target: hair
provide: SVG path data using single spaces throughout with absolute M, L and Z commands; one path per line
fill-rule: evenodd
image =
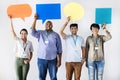
M 91 23 L 90 30 L 92 30 L 92 27 L 97 28 L 99 31 L 100 27 L 98 24 L 94 23 L 92 25 Z
M 53 27 L 52 21 L 47 21 L 46 24 L 49 23 L 51 23 L 49 24 Z
M 27 29 L 23 28 L 22 30 L 21 28 L 20 35 L 22 31 L 25 31 L 28 35 L 28 33 Z
M 72 27 L 76 27 L 78 30 L 78 24 L 74 23 L 70 25 L 70 30 L 71 28 Z

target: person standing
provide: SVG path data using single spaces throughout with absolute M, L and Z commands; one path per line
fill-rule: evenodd
M 36 22 L 38 17 L 37 13 L 34 17 L 34 22 L 31 28 L 31 35 L 38 39 L 38 48 L 37 55 L 38 59 L 37 64 L 38 62 L 39 76 L 39 80 L 46 80 L 47 68 L 49 71 L 49 72 L 51 80 L 57 80 L 57 70 L 59 66 L 60 68 L 61 63 L 62 51 L 62 47 L 61 40 L 59 34 L 58 34 L 54 31 L 53 31 L 52 27 L 53 29 L 53 25 L 51 21 L 47 21 L 45 24 L 45 30 L 36 30 Z
M 85 60 L 85 45 L 84 40 L 81 36 L 77 35 L 78 29 L 78 24 L 74 23 L 70 25 L 70 29 L 71 33 L 72 34 L 68 35 L 64 33 L 64 29 L 65 29 L 70 20 L 70 17 L 67 17 L 67 20 L 60 30 L 60 33 L 62 37 L 65 41 L 66 45 L 66 55 L 67 53 L 66 58 L 66 64 L 65 62 L 66 68 L 66 80 L 72 80 L 72 75 L 74 72 L 74 80 L 80 80 L 82 66 Z
M 103 80 L 103 73 L 105 61 L 104 60 L 104 43 L 112 38 L 111 34 L 110 33 L 106 28 L 106 24 L 103 25 L 103 31 L 107 34 L 105 35 L 99 35 L 98 33 L 100 28 L 98 24 L 94 23 L 90 26 L 90 30 L 92 31 L 92 35 L 88 36 L 86 42 L 86 65 L 88 68 L 89 80 Z M 96 74 L 96 78 L 95 76 Z
M 10 14 L 9 16 L 11 23 L 11 25 L 13 36 L 16 42 L 15 50 L 16 56 L 16 70 L 17 80 L 27 80 L 27 76 L 30 66 L 30 64 L 29 64 L 32 58 L 33 53 L 33 49 L 32 42 L 28 40 L 27 39 L 28 31 L 25 29 L 21 29 L 20 34 L 21 37 L 20 38 L 18 37 L 17 36 L 15 32 L 13 26 L 12 17 Z

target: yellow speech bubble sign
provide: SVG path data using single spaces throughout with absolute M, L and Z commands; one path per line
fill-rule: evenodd
M 84 15 L 84 9 L 80 4 L 73 2 L 72 2 L 68 4 L 64 7 L 64 13 L 66 17 L 71 16 L 71 21 L 75 22 L 76 21 L 81 19 Z
M 14 5 L 10 5 L 7 9 L 7 14 L 12 16 L 14 18 L 19 18 L 19 17 L 24 20 L 25 17 L 29 17 L 32 13 L 32 10 L 29 4 L 18 4 Z

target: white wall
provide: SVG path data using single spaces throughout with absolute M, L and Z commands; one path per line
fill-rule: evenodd
M 28 3 L 31 5 L 33 12 L 31 16 L 26 18 L 25 17 L 25 22 L 20 19 L 21 18 L 13 19 L 14 26 L 17 33 L 19 36 L 19 33 L 20 29 L 25 27 L 26 28 L 29 30 L 29 29 L 32 24 L 33 20 L 33 16 L 35 12 L 35 5 L 41 3 L 61 3 L 62 9 L 62 14 L 61 12 L 62 17 L 61 20 L 52 20 L 54 24 L 54 29 L 57 33 L 64 22 L 65 22 L 66 18 L 63 13 L 63 8 L 67 3 L 72 2 L 77 2 L 81 4 L 84 7 L 85 11 L 85 16 L 79 22 L 78 20 L 79 28 L 79 35 L 83 36 L 85 40 L 87 36 L 91 34 L 89 27 L 95 20 L 95 8 L 101 8 L 108 7 L 112 8 L 112 24 L 108 25 L 108 27 L 112 35 L 112 39 L 109 41 L 105 43 L 105 59 L 106 61 L 104 75 L 104 80 L 120 80 L 120 73 L 119 69 L 120 65 L 119 61 L 120 59 L 119 49 L 120 41 L 119 43 L 120 35 L 119 37 L 120 31 L 119 32 L 120 18 L 120 13 L 119 0 L 8 0 L 1 0 L 0 3 L 0 44 L 0 80 L 15 80 L 15 75 L 14 64 L 15 54 L 13 54 L 14 41 L 12 37 L 11 30 L 10 21 L 6 13 L 7 7 L 12 4 L 19 4 Z M 36 57 L 37 40 L 29 35 L 28 38 L 33 42 L 34 48 L 34 54 L 31 64 L 30 70 L 28 76 L 28 80 L 38 80 L 38 71 Z M 59 69 L 58 74 L 58 80 L 65 80 L 65 61 L 64 63 L 65 58 L 65 54 L 63 51 L 62 65 Z M 82 71 L 81 80 L 88 80 L 87 68 L 86 68 L 84 64 Z M 43 24 L 42 26 L 41 21 L 38 21 L 37 24 L 37 28 L 42 29 L 44 29 Z M 65 29 L 66 33 L 69 33 L 69 27 Z M 63 41 L 63 50 L 64 52 L 65 45 Z M 47 80 L 50 80 L 49 77 L 50 76 L 47 76 Z

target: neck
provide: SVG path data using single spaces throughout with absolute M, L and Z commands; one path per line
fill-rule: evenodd
M 98 34 L 93 34 L 93 37 L 97 38 L 98 36 Z
M 48 32 L 52 32 L 52 30 L 45 30 Z
M 27 39 L 25 37 L 23 40 L 22 38 L 23 42 L 25 42 L 26 44 Z
M 77 34 L 72 34 L 73 36 L 77 36 Z

